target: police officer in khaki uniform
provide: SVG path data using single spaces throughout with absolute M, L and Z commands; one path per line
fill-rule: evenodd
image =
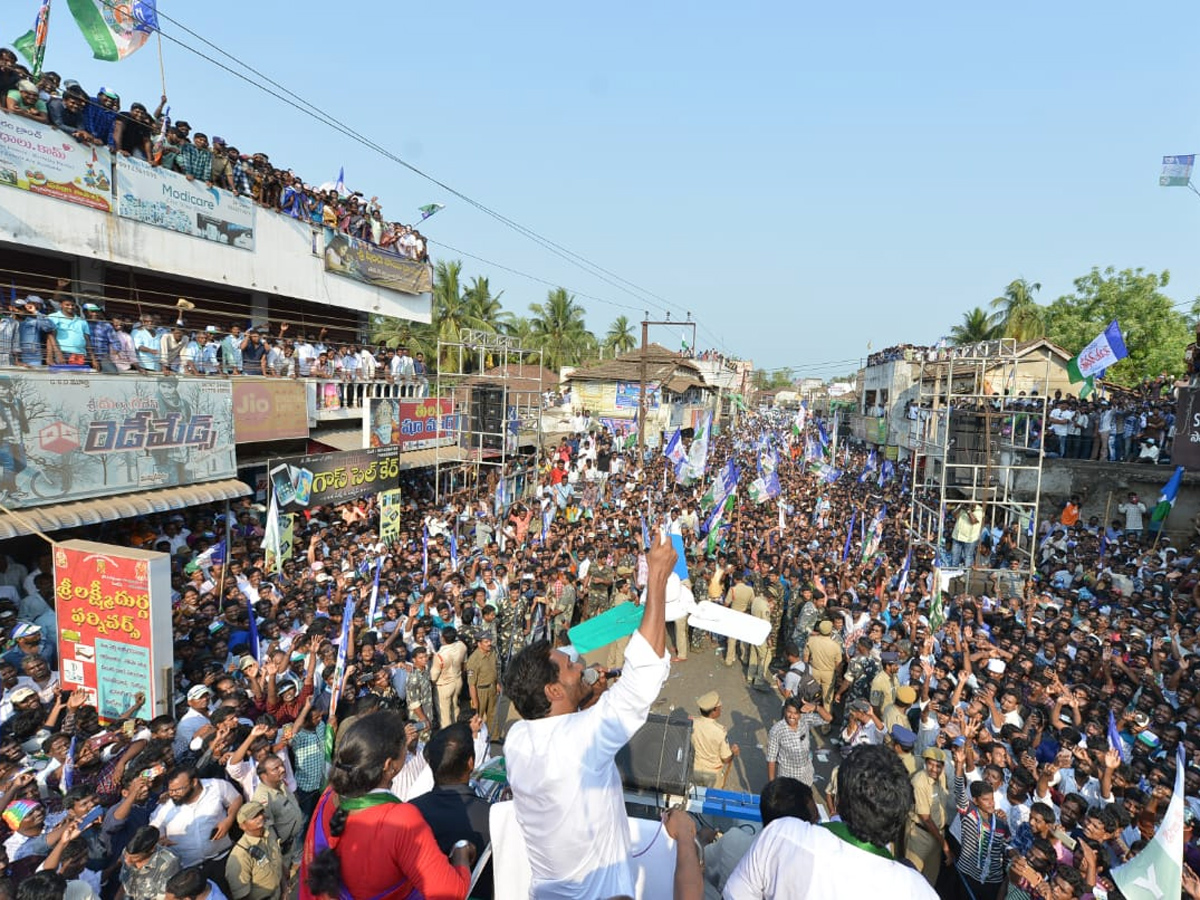
M 899 655 L 891 651 L 885 651 L 880 656 L 882 670 L 875 676 L 870 685 L 870 701 L 877 714 L 882 717 L 883 710 L 895 701 L 896 691 L 898 687 Z
M 698 698 L 697 703 L 701 715 L 693 719 L 692 744 L 694 752 L 693 777 L 696 785 L 723 787 L 733 758 L 739 755 L 738 745 L 727 742 L 727 729 L 716 721 L 722 710 L 720 698 L 716 691 L 710 691 Z
M 737 577 L 735 585 L 728 592 L 726 599 L 728 606 L 736 612 L 747 613 L 755 595 L 755 591 L 748 583 L 744 573 L 740 573 Z M 740 661 L 740 655 L 738 651 L 739 642 L 730 638 L 727 642 L 725 662 L 726 667 L 732 667 L 735 661 Z
M 923 769 L 912 776 L 915 803 L 908 822 L 906 841 L 906 857 L 924 876 L 931 887 L 937 881 L 943 859 L 949 857 L 950 849 L 945 833 L 953 801 L 949 791 L 942 783 L 945 759 L 941 750 L 928 747 L 922 754 Z
M 632 635 L 620 638 L 609 644 L 605 664 L 610 669 L 618 669 L 622 667 L 626 648 Z M 629 584 L 628 579 L 618 578 L 614 586 L 612 597 L 612 608 L 624 603 L 634 601 L 634 597 L 629 593 Z
M 285 879 L 284 864 L 278 840 L 266 824 L 265 809 L 261 803 L 252 801 L 242 805 L 237 814 L 237 821 L 243 832 L 242 836 L 232 848 L 226 861 L 226 876 L 230 889 L 230 900 L 280 900 Z
M 804 649 L 804 659 L 808 662 L 812 675 L 819 685 L 825 708 L 832 708 L 834 684 L 837 670 L 844 658 L 844 652 L 841 646 L 832 636 L 832 623 L 828 620 L 823 620 L 817 623 L 815 631 L 809 638 Z
M 480 635 L 478 645 L 466 662 L 467 681 L 472 709 L 482 717 L 488 729 L 489 735 L 495 736 L 496 732 L 495 712 L 499 686 L 496 656 L 491 635 L 486 633 Z

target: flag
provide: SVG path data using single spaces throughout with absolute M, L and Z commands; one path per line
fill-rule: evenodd
M 671 461 L 675 467 L 677 472 L 679 468 L 687 459 L 686 453 L 682 445 L 682 441 L 680 429 L 678 427 L 675 432 L 666 445 L 663 452 L 664 457 Z
M 681 334 L 681 353 L 686 354 L 689 350 L 689 346 L 687 342 L 685 334 Z
M 892 462 L 885 459 L 880 467 L 877 482 L 877 486 L 882 488 L 887 481 L 891 480 L 894 476 L 894 466 Z
M 750 501 L 756 504 L 761 504 L 770 498 L 764 477 L 759 476 L 750 484 L 747 490 L 747 496 Z
M 1103 566 L 1106 554 L 1108 541 L 1107 540 L 1107 526 L 1102 526 L 1103 528 L 1100 535 L 1098 558 L 1101 566 Z
M 352 595 L 347 598 L 343 613 L 340 640 L 336 658 L 334 674 L 331 689 L 331 696 L 329 709 L 331 716 L 335 716 L 340 693 L 345 676 L 346 659 L 348 650 L 350 628 L 355 610 L 355 599 Z M 327 729 L 326 736 L 326 755 L 328 759 L 332 759 L 334 744 L 334 737 L 331 729 Z
M 444 205 L 436 203 L 432 203 L 418 207 L 418 210 L 422 213 L 420 221 L 423 221 L 435 214 L 442 209 L 444 209 Z
M 452 571 L 457 571 L 459 558 L 458 560 L 457 527 L 450 532 L 450 551 Z
M 259 639 L 257 621 L 257 614 L 251 601 L 249 596 L 247 596 L 248 612 L 248 641 L 250 653 L 257 662 L 259 658 Z
M 344 179 L 344 166 L 339 168 L 339 173 L 334 185 L 334 190 L 339 197 L 342 197 L 347 195 L 346 185 Z
M 156 8 L 156 0 L 135 0 L 130 4 L 115 4 L 108 0 L 67 0 L 68 7 L 93 53 L 94 58 L 109 61 L 118 61 L 126 58 L 144 46 L 151 34 L 159 29 Z
M 701 479 L 705 472 L 707 462 L 708 448 L 712 422 L 712 411 L 706 413 L 705 417 L 690 446 L 683 469 L 684 481 Z
M 1113 711 L 1110 708 L 1108 718 L 1107 737 L 1109 748 L 1119 752 L 1122 765 L 1128 763 L 1129 759 L 1129 754 L 1122 739 L 1121 739 Z
M 876 472 L 877 466 L 876 450 L 872 449 L 869 452 L 861 474 L 860 475 L 858 481 L 861 485 L 867 483 L 871 478 L 872 473 Z
M 643 548 L 648 550 L 651 546 L 651 539 L 650 534 L 644 515 L 639 515 L 640 520 Z
M 930 625 L 930 631 L 935 632 L 939 630 L 946 620 L 942 598 L 942 593 L 939 585 L 935 583 L 934 594 L 930 604 L 928 617 Z
M 429 555 L 428 551 L 429 533 L 427 523 L 423 530 L 422 540 L 423 558 L 423 583 L 428 584 L 429 564 Z
M 1083 349 L 1079 354 L 1068 362 L 1068 375 L 1072 383 L 1077 383 L 1098 375 L 1102 375 L 1105 370 L 1129 355 L 1117 321 L 1113 320 L 1103 332 Z
M 713 483 L 701 503 L 702 507 L 706 498 L 711 505 L 712 510 L 700 529 L 703 533 L 707 533 L 720 519 L 723 514 L 725 504 L 736 488 L 740 473 L 733 459 L 730 459 L 714 479 Z
M 1195 154 L 1183 155 L 1163 156 L 1163 167 L 1159 182 L 1160 186 L 1186 186 L 1190 184 L 1195 161 Z
M 902 565 L 897 584 L 897 592 L 902 595 L 907 588 L 910 569 L 912 550 L 910 545 L 907 552 L 906 556 Z
M 714 511 L 705 524 L 704 529 L 707 533 L 706 548 L 706 555 L 711 555 L 716 548 L 720 540 L 720 530 L 729 526 L 723 522 L 725 516 L 734 509 L 736 502 L 735 496 L 731 493 Z
M 375 572 L 371 594 L 367 619 L 367 627 L 371 628 L 375 620 L 376 616 L 381 573 L 384 557 L 380 556 L 375 562 Z
M 225 541 L 222 539 L 196 557 L 195 562 L 199 567 L 203 567 L 222 564 L 225 560 Z
M 864 564 L 878 549 L 882 538 L 883 522 L 886 516 L 887 508 L 884 504 L 873 518 L 865 533 L 862 558 Z
M 36 83 L 41 74 L 45 55 L 50 13 L 50 0 L 42 0 L 32 29 L 17 39 L 13 43 L 14 48 L 29 62 L 33 79 Z
M 1151 522 L 1162 523 L 1167 519 L 1175 503 L 1184 470 L 1184 466 L 1178 466 L 1172 476 L 1164 487 L 1157 504 L 1151 512 Z
M 818 420 L 816 424 L 818 433 L 818 438 L 822 453 L 827 454 L 831 452 L 830 441 L 828 434 L 823 423 Z
M 781 535 L 785 532 L 785 508 L 781 497 L 778 502 L 778 528 Z
M 1180 897 L 1182 888 L 1184 805 L 1184 778 L 1187 760 L 1183 743 L 1177 748 L 1174 792 L 1161 825 L 1147 845 L 1130 861 L 1111 869 L 1112 878 L 1126 900 L 1158 900 Z
M 842 558 L 843 563 L 849 558 L 857 511 L 856 509 L 852 511 L 852 518 L 849 525 L 843 549 Z
M 806 426 L 808 413 L 806 401 L 802 401 L 794 419 L 793 428 L 796 434 L 803 432 Z
M 270 497 L 262 544 L 268 568 L 273 569 L 277 576 L 282 573 L 282 544 L 280 519 L 276 495 L 272 490 Z

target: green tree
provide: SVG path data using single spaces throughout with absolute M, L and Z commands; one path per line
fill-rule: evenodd
M 531 335 L 535 345 L 543 350 L 545 367 L 556 371 L 567 365 L 576 365 L 597 347 L 596 337 L 587 329 L 585 322 L 585 309 L 562 287 L 549 291 L 545 303 L 531 303 Z
M 790 369 L 779 369 L 775 370 L 755 370 L 752 375 L 752 383 L 757 390 L 774 390 L 788 388 L 793 386 Z
M 1000 336 L 1002 327 L 994 315 L 990 314 L 980 307 L 975 308 L 963 314 L 963 322 L 952 327 L 949 334 L 950 342 L 956 345 L 966 345 L 995 339 Z
M 419 352 L 424 354 L 426 360 L 431 361 L 435 359 L 437 347 L 435 326 L 389 316 L 373 316 L 371 322 L 369 338 L 372 344 L 383 345 L 390 348 L 407 347 L 411 356 Z
M 463 331 L 467 329 L 489 332 L 497 330 L 492 323 L 479 315 L 479 302 L 487 302 L 487 298 L 478 297 L 474 299 L 462 289 L 460 282 L 462 266 L 461 260 L 449 261 L 439 260 L 435 265 L 433 289 L 433 323 L 437 341 L 452 345 L 460 342 Z M 457 369 L 460 365 L 464 371 L 473 368 L 471 355 L 463 353 L 460 364 L 457 349 L 445 346 L 438 365 Z M 471 288 L 478 288 L 478 278 Z M 482 281 L 486 288 L 486 279 Z
M 1032 283 L 1020 277 L 1009 283 L 1002 295 L 992 300 L 990 306 L 998 312 L 998 320 L 1002 336 L 1022 341 L 1033 340 L 1045 336 L 1044 308 L 1035 301 L 1034 296 L 1041 288 L 1040 283 Z
M 1075 280 L 1075 292 L 1058 298 L 1046 309 L 1046 336 L 1074 355 L 1099 335 L 1114 319 L 1120 324 L 1129 356 L 1110 369 L 1107 377 L 1128 384 L 1145 376 L 1182 372 L 1184 351 L 1190 340 L 1190 317 L 1160 290 L 1169 284 L 1169 272 L 1147 273 L 1141 268 L 1117 271 L 1113 266 L 1101 271 L 1097 266 L 1087 275 Z
M 490 290 L 489 279 L 485 277 L 476 276 L 463 292 L 463 297 L 467 302 L 469 315 L 475 320 L 489 323 L 492 331 L 503 331 L 505 326 L 513 317 L 512 313 L 505 310 L 500 301 L 503 291 L 493 295 Z
M 610 326 L 604 340 L 604 347 L 612 351 L 616 354 L 628 353 L 637 346 L 637 341 L 634 335 L 633 325 L 626 315 L 619 315 Z

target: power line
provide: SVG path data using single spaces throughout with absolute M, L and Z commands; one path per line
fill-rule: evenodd
M 690 314 L 686 308 L 640 286 L 521 224 L 463 193 L 356 131 L 348 125 L 167 14 L 158 11 L 158 17 L 171 23 L 190 36 L 287 95 L 283 96 L 200 51 L 188 43 L 158 29 L 161 36 L 269 95 L 405 168 L 515 231 L 588 274 L 644 303 L 650 298 Z M 700 327 L 723 347 L 723 341 L 706 327 Z M 105 5 L 116 9 L 116 0 L 101 0 Z

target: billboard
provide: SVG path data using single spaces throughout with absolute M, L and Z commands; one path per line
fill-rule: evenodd
M 398 487 L 399 473 L 399 447 L 378 448 L 273 459 L 268 465 L 271 489 L 281 512 L 302 510 L 328 504 L 339 503 Z
M 399 538 L 402 512 L 403 508 L 400 488 L 379 492 L 380 523 L 380 539 L 385 545 L 390 546 Z
M 112 211 L 112 157 L 107 149 L 88 146 L 49 126 L 5 112 L 0 112 L 0 185 L 22 190 L 107 212 Z
M 403 400 L 373 398 L 368 400 L 364 420 L 364 443 L 369 447 L 398 446 L 403 452 L 456 443 L 458 427 L 452 399 Z
M 254 251 L 255 206 L 252 200 L 187 178 L 180 173 L 153 167 L 141 160 L 118 156 L 116 160 L 116 181 L 117 215 L 143 223 L 245 250 Z
M 104 720 L 118 719 L 135 704 L 138 693 L 146 700 L 134 715 L 146 719 L 172 712 L 171 696 L 173 656 L 171 614 L 170 560 L 167 554 L 78 540 L 54 545 L 54 576 L 61 686 L 66 690 L 84 689 Z
M 415 261 L 326 227 L 324 260 L 326 271 L 337 274 L 379 287 L 411 294 L 429 293 L 432 289 L 432 270 L 428 264 Z
M 308 438 L 309 432 L 305 385 L 299 381 L 270 379 L 233 380 L 233 408 L 236 443 L 262 442 L 287 439 Z
M 615 403 L 615 408 L 632 409 L 638 409 L 640 397 L 640 382 L 617 382 L 616 386 Z M 647 395 L 646 399 L 647 409 L 657 409 L 659 405 L 659 384 L 655 382 L 647 382 Z
M 1171 459 L 1174 464 L 1183 466 L 1189 471 L 1200 471 L 1200 388 L 1188 387 L 1179 389 L 1176 419 L 1176 434 L 1172 446 Z
M 167 377 L 144 379 L 111 375 L 67 375 L 53 377 L 0 374 L 0 489 L 8 490 L 6 504 L 18 508 L 236 477 L 233 431 L 232 393 L 229 382 Z

